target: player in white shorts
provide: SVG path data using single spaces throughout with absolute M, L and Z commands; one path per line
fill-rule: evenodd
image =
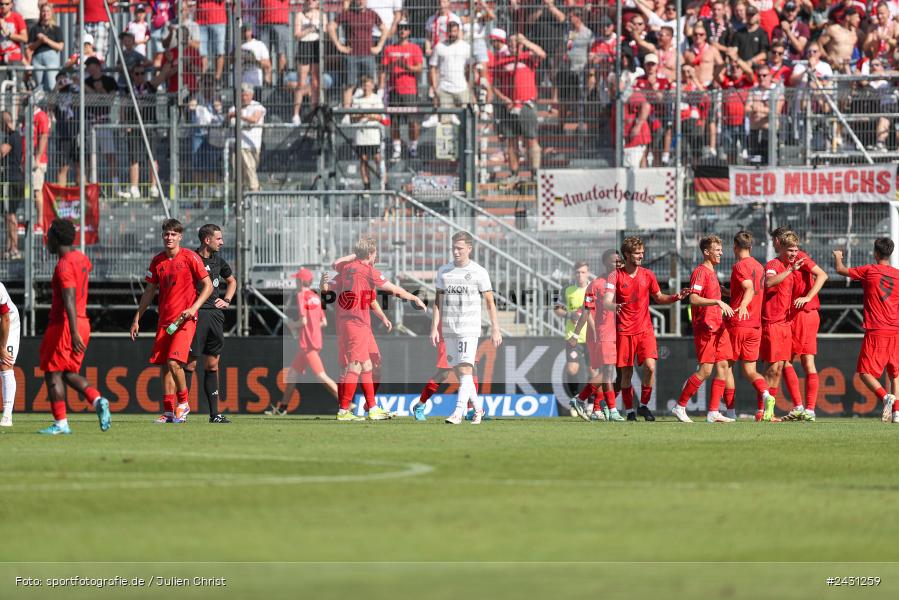
M 12 301 L 5 286 L 0 281 L 0 389 L 2 389 L 2 418 L 0 418 L 0 427 L 12 427 L 12 414 L 15 401 L 16 387 L 14 368 L 15 361 L 19 351 L 20 339 L 20 322 L 18 310 Z
M 452 238 L 453 261 L 441 267 L 437 273 L 435 285 L 437 292 L 434 306 L 431 333 L 432 343 L 437 346 L 442 335 L 446 345 L 447 361 L 456 373 L 459 383 L 456 409 L 446 420 L 447 424 L 459 424 L 463 421 L 470 399 L 474 408 L 471 424 L 480 424 L 484 414 L 482 401 L 478 395 L 473 378 L 473 371 L 481 328 L 482 310 L 481 295 L 486 302 L 491 325 L 491 336 L 494 346 L 498 347 L 502 342 L 495 303 L 489 276 L 485 269 L 470 259 L 473 246 L 473 237 L 466 232 L 458 232 Z

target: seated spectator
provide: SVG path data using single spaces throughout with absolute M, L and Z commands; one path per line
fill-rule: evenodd
M 243 38 L 242 47 L 243 74 L 242 82 L 257 88 L 272 84 L 272 64 L 269 51 L 264 42 L 254 37 L 253 25 L 243 25 L 242 30 Z
M 380 174 L 381 159 L 381 132 L 380 123 L 384 117 L 382 111 L 363 114 L 352 114 L 352 122 L 363 125 L 355 129 L 354 146 L 360 161 L 360 173 L 364 190 L 371 190 L 371 181 L 369 161 L 373 161 Z M 374 79 L 364 74 L 361 79 L 362 94 L 354 97 L 352 101 L 352 108 L 370 109 L 375 110 L 384 108 L 382 100 L 374 91 Z M 366 128 L 364 124 L 374 124 Z M 382 187 L 387 183 L 382 180 Z
M 57 72 L 61 64 L 61 52 L 64 47 L 62 32 L 56 23 L 52 4 L 47 3 L 41 6 L 39 21 L 29 29 L 28 42 L 26 53 L 29 57 L 34 70 L 32 74 L 35 86 L 48 92 L 52 90 L 55 85 Z
M 809 28 L 799 17 L 800 8 L 793 0 L 788 0 L 784 5 L 782 20 L 774 29 L 771 37 L 772 43 L 778 41 L 782 42 L 788 50 L 787 58 L 791 61 L 801 60 L 811 36 Z
M 353 6 L 339 13 L 328 25 L 329 36 L 337 51 L 345 56 L 347 78 L 344 85 L 343 106 L 349 107 L 352 102 L 353 92 L 358 85 L 362 76 L 366 75 L 373 79 L 376 74 L 376 56 L 380 54 L 387 41 L 387 28 L 377 13 L 367 7 L 367 0 L 353 0 Z M 338 26 L 344 27 L 345 44 L 338 38 L 337 31 Z M 373 28 L 379 28 L 381 36 L 378 42 L 374 42 L 372 32 Z
M 471 52 L 470 45 L 461 39 L 459 23 L 450 22 L 447 32 L 448 36 L 446 41 L 441 42 L 435 46 L 430 61 L 430 82 L 432 89 L 436 90 L 434 101 L 435 105 L 443 108 L 462 107 L 470 103 L 469 76 L 468 72 L 471 61 Z M 439 122 L 452 122 L 455 126 L 461 122 L 454 114 L 449 117 L 440 117 Z M 431 127 L 437 124 L 436 114 L 431 116 L 422 127 Z

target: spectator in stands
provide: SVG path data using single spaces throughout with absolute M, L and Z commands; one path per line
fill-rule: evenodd
M 241 84 L 241 106 L 240 117 L 245 125 L 241 130 L 241 159 L 243 163 L 243 169 L 249 191 L 258 191 L 260 187 L 257 171 L 261 155 L 263 128 L 259 126 L 265 123 L 266 108 L 254 99 L 254 88 L 247 84 Z M 233 106 L 229 111 L 228 118 L 230 122 L 236 118 L 236 110 Z
M 114 96 L 120 91 L 115 79 L 102 73 L 102 66 L 98 58 L 90 57 L 85 60 L 86 78 L 84 84 L 84 88 L 86 96 L 86 113 L 92 127 L 109 125 L 110 121 L 110 110 L 114 103 Z M 117 188 L 119 183 L 117 165 L 116 135 L 109 127 L 102 127 L 97 130 L 96 137 L 97 141 L 98 163 L 107 168 L 108 172 L 101 175 L 101 180 L 108 181 L 104 176 L 111 173 L 112 185 L 113 189 Z
M 367 7 L 377 13 L 386 28 L 387 33 L 383 45 L 390 43 L 397 30 L 398 24 L 402 17 L 403 4 L 402 0 L 368 0 Z M 380 29 L 373 29 L 372 33 L 376 42 L 380 41 L 381 33 Z M 344 0 L 344 8 L 348 7 L 350 0 Z
M 724 61 L 720 52 L 712 45 L 708 43 L 706 29 L 702 27 L 693 27 L 692 46 L 684 54 L 684 62 L 695 67 L 695 75 L 702 84 L 704 89 L 708 89 L 718 77 L 719 73 L 724 66 Z
M 320 10 L 320 0 L 306 0 L 304 10 L 296 15 L 295 21 L 294 35 L 297 41 L 298 87 L 294 96 L 294 102 L 292 123 L 298 126 L 301 122 L 301 110 L 304 95 L 309 97 L 310 108 L 313 112 L 318 105 L 320 92 L 319 53 L 319 42 L 322 31 L 328 27 L 328 19 L 326 14 Z
M 630 47 L 633 53 L 637 66 L 642 66 L 642 59 L 647 54 L 656 54 L 657 49 L 653 42 L 656 36 L 647 34 L 645 18 L 641 15 L 636 15 L 623 24 L 625 31 L 623 38 L 623 42 Z
M 434 49 L 438 44 L 447 40 L 449 25 L 451 23 L 456 23 L 461 26 L 462 21 L 460 17 L 451 11 L 451 0 L 439 0 L 439 4 L 437 12 L 429 17 L 426 23 L 425 54 L 427 57 L 431 57 Z
M 745 30 L 739 31 L 734 35 L 733 44 L 737 48 L 740 59 L 745 61 L 754 67 L 765 62 L 770 45 L 768 33 L 761 26 L 761 18 L 759 10 L 751 5 L 747 8 L 748 26 Z
M 854 65 L 860 57 L 858 47 L 858 27 L 860 23 L 860 14 L 854 6 L 850 6 L 843 13 L 842 23 L 834 22 L 827 27 L 818 39 L 818 44 L 823 54 L 822 58 L 826 58 L 832 68 L 841 73 L 850 73 Z
M 129 188 L 119 192 L 119 196 L 125 199 L 136 199 L 141 198 L 140 185 L 140 166 L 142 162 L 146 164 L 148 160 L 141 160 L 141 157 L 148 158 L 136 112 L 132 101 L 128 98 L 123 101 L 120 117 L 122 123 L 127 126 L 124 132 L 126 151 L 129 158 Z M 137 64 L 130 73 L 133 91 L 137 102 L 144 125 L 153 125 L 156 120 L 156 85 L 148 79 L 147 64 Z M 158 198 L 159 194 L 152 168 L 150 171 L 150 180 L 149 197 Z M 147 128 L 146 132 L 152 149 L 155 129 Z
M 397 25 L 399 40 L 397 44 L 387 46 L 384 51 L 382 61 L 382 69 L 380 75 L 379 88 L 386 91 L 390 107 L 415 107 L 419 106 L 418 87 L 418 78 L 424 68 L 422 49 L 410 40 L 412 26 L 403 18 Z M 418 142 L 420 129 L 417 118 L 413 115 L 408 116 L 394 113 L 392 117 L 392 160 L 399 160 L 402 154 L 401 129 L 402 122 L 408 123 L 409 141 L 409 155 L 413 158 L 417 157 Z
M 682 124 L 682 131 L 687 155 L 696 158 L 700 149 L 706 154 L 715 154 L 710 149 L 715 147 L 717 142 L 716 129 L 714 122 L 709 119 L 711 108 L 710 98 L 703 85 L 697 78 L 695 66 L 685 63 L 681 67 L 681 76 L 683 96 L 679 114 Z
M 583 122 L 583 111 L 581 110 L 583 97 L 585 70 L 588 58 L 588 53 L 593 41 L 593 33 L 584 23 L 582 10 L 574 9 L 568 15 L 570 27 L 567 37 L 567 51 L 562 62 L 562 70 L 557 77 L 557 82 L 559 89 L 560 111 L 560 118 L 564 121 L 574 118 L 578 123 Z
M 432 89 L 436 90 L 434 101 L 435 106 L 446 108 L 466 106 L 470 101 L 469 76 L 468 72 L 471 60 L 471 49 L 469 44 L 461 39 L 459 23 L 450 22 L 448 29 L 448 36 L 446 41 L 441 42 L 435 46 L 430 61 L 430 82 Z M 441 117 L 440 122 L 451 122 L 455 125 L 459 125 L 460 121 L 454 114 L 449 117 Z M 437 124 L 436 114 L 423 123 L 423 127 L 431 127 Z
M 77 144 L 79 126 L 78 121 L 77 95 L 78 89 L 66 73 L 61 71 L 57 73 L 56 80 L 55 93 L 50 96 L 51 104 L 51 109 L 55 118 L 56 141 L 55 156 L 59 165 L 56 177 L 56 184 L 62 186 L 68 186 L 68 177 L 70 168 L 74 166 L 76 182 L 78 178 L 79 150 Z
M 61 29 L 57 26 L 52 5 L 48 3 L 41 5 L 39 21 L 29 28 L 27 52 L 30 56 L 31 63 L 34 68 L 33 74 L 35 86 L 48 92 L 53 90 L 56 80 L 56 75 L 61 63 L 61 55 L 64 45 Z
M 87 59 L 93 57 L 97 58 L 102 64 L 105 58 L 94 50 L 94 39 L 92 35 L 85 33 L 83 45 L 83 50 L 81 53 L 75 52 L 67 59 L 63 66 L 63 70 L 67 71 L 76 67 L 79 65 L 82 58 Z
M 4 110 L 0 124 L 0 189 L 5 192 L 0 199 L 0 206 L 5 214 L 5 248 L 2 258 L 6 260 L 19 260 L 22 256 L 18 249 L 18 227 L 17 212 L 21 209 L 24 192 L 24 175 L 22 171 L 23 141 L 10 113 Z
M 718 85 L 722 88 L 721 97 L 721 127 L 718 147 L 731 163 L 747 156 L 747 142 L 745 132 L 746 107 L 748 96 L 748 90 L 754 86 L 754 75 L 752 67 L 745 61 L 740 59 L 736 47 L 726 48 L 725 59 L 725 67 L 719 74 Z
M 772 41 L 781 41 L 787 47 L 789 54 L 788 59 L 792 61 L 800 60 L 804 54 L 805 48 L 811 36 L 808 26 L 799 17 L 800 7 L 792 0 L 788 0 L 784 5 L 781 21 L 774 30 L 771 37 Z
M 222 84 L 222 78 L 224 67 L 224 60 L 226 41 L 226 29 L 228 19 L 226 5 L 231 0 L 197 0 L 195 17 L 200 30 L 200 46 L 199 51 L 201 58 L 201 66 L 203 73 L 209 69 L 209 57 L 214 58 L 214 79 L 216 88 L 220 88 Z
M 215 97 L 213 93 L 195 93 L 187 105 L 187 119 L 190 124 L 204 127 L 191 127 L 191 169 L 187 175 L 191 183 L 209 183 L 215 180 L 215 176 L 220 170 L 225 133 L 224 129 L 225 113 L 220 99 Z M 205 88 L 211 87 L 212 75 L 207 73 L 204 77 L 204 83 L 208 80 L 208 84 L 200 87 Z
M 119 38 L 122 48 L 122 54 L 124 58 L 124 69 L 122 64 L 118 64 L 116 68 L 119 74 L 118 79 L 118 83 L 121 88 L 127 86 L 127 82 L 125 76 L 125 69 L 130 73 L 137 67 L 140 66 L 147 68 L 152 66 L 152 62 L 147 59 L 145 55 L 137 51 L 134 34 L 128 31 L 124 31 L 119 34 Z
M 42 232 L 44 208 L 43 203 L 43 190 L 48 164 L 48 152 L 51 129 L 51 121 L 49 116 L 36 102 L 33 106 L 32 129 L 32 136 L 31 187 L 35 204 L 35 210 L 37 228 L 36 232 Z
M 775 87 L 772 78 L 772 73 L 769 65 L 762 65 L 756 69 L 758 84 L 750 91 L 748 101 L 747 110 L 749 122 L 749 149 L 750 161 L 764 165 L 769 164 L 769 132 L 770 116 L 773 108 L 775 115 L 781 115 L 784 99 L 782 95 L 778 95 L 774 106 L 772 106 L 772 91 Z
M 174 8 L 173 3 L 168 0 L 149 0 L 152 16 L 150 20 L 150 41 L 149 56 L 153 61 L 155 67 L 159 68 L 162 63 L 164 53 L 166 49 L 165 39 L 169 34 L 169 24 L 173 17 Z M 193 25 L 197 26 L 197 38 L 199 41 L 199 32 L 198 25 L 192 21 Z M 185 18 L 180 21 L 185 25 Z M 181 4 L 186 8 L 187 2 Z
M 328 25 L 329 36 L 336 49 L 345 56 L 347 66 L 343 97 L 343 106 L 351 106 L 353 93 L 364 74 L 374 79 L 376 72 L 376 56 L 380 54 L 387 39 L 387 28 L 377 13 L 367 7 L 367 0 L 353 0 L 352 6 L 338 14 Z M 343 26 L 346 43 L 341 42 L 337 34 L 337 26 Z M 380 41 L 375 42 L 371 32 L 375 27 L 381 31 Z
M 624 147 L 622 167 L 627 168 L 647 167 L 647 150 L 652 138 L 648 120 L 651 112 L 651 106 L 640 91 L 635 90 L 628 97 L 623 106 Z
M 702 20 L 702 24 L 706 30 L 708 42 L 721 52 L 725 52 L 726 48 L 732 45 L 734 34 L 731 24 L 727 16 L 724 0 L 715 0 L 711 5 L 711 17 Z
M 540 46 L 529 40 L 522 34 L 508 36 L 507 53 L 497 48 L 503 42 L 494 29 L 493 36 L 495 54 L 492 78 L 493 84 L 492 93 L 497 105 L 495 112 L 499 132 L 507 144 L 507 153 L 511 174 L 505 181 L 506 185 L 516 185 L 520 179 L 519 142 L 523 142 L 527 150 L 533 179 L 541 166 L 542 152 L 537 133 L 538 123 L 536 107 L 537 93 L 537 69 L 539 62 L 545 59 L 547 54 Z
M 12 10 L 13 0 L 0 0 L 0 65 L 14 67 L 23 65 L 22 44 L 26 43 L 28 39 L 27 29 L 23 17 Z M 11 80 L 14 76 L 13 72 L 6 72 L 5 76 Z
M 282 80 L 287 68 L 287 60 L 293 37 L 290 30 L 290 0 L 258 0 L 259 7 L 256 22 L 260 39 L 277 57 L 277 71 Z
M 672 82 L 676 80 L 677 58 L 678 51 L 674 43 L 674 29 L 668 26 L 662 26 L 657 35 L 657 44 L 659 63 L 659 73 Z
M 799 63 L 794 66 L 790 79 L 790 86 L 804 88 L 810 87 L 816 89 L 826 87 L 826 82 L 833 77 L 833 70 L 830 64 L 824 59 L 819 42 L 811 42 L 807 47 L 806 53 L 807 63 Z
M 597 36 L 589 52 L 589 63 L 597 69 L 597 77 L 601 80 L 605 80 L 607 76 L 614 68 L 615 58 L 618 50 L 619 38 L 615 30 L 615 23 L 605 15 L 599 19 L 599 26 L 601 31 L 601 35 Z
M 749 24 L 748 13 L 749 3 L 745 0 L 738 0 L 734 3 L 731 18 L 731 28 L 734 33 L 747 29 Z
M 109 21 L 105 5 L 107 0 L 83 0 L 84 4 L 84 16 L 85 22 L 84 31 L 92 36 L 94 52 L 101 57 L 106 57 L 108 49 Z M 115 12 L 115 4 L 110 3 L 109 8 L 111 12 Z M 76 30 L 75 35 L 75 39 L 77 39 L 78 33 Z
M 178 70 L 179 54 L 179 36 L 185 39 L 190 39 L 189 28 L 184 25 L 172 25 L 166 40 L 167 49 L 163 56 L 163 60 L 158 74 L 166 83 L 166 91 L 170 94 L 180 94 L 182 79 L 188 95 L 197 91 L 198 85 L 198 73 L 192 68 L 182 68 L 180 75 Z M 201 63 L 199 47 L 191 43 L 180 44 L 184 48 L 183 67 Z M 220 81 L 213 79 L 213 85 L 218 86 Z
M 243 43 L 241 47 L 243 64 L 243 77 L 242 82 L 257 88 L 272 84 L 272 64 L 269 51 L 264 42 L 254 37 L 253 25 L 243 25 L 242 30 Z
M 663 166 L 669 164 L 673 127 L 673 119 L 670 93 L 671 83 L 664 75 L 660 73 L 658 57 L 654 54 L 644 56 L 644 68 L 645 74 L 636 80 L 634 88 L 641 91 L 646 101 L 650 104 L 651 110 L 648 119 L 653 140 L 653 152 L 657 152 L 661 146 L 661 156 L 655 154 L 653 164 L 658 165 L 660 161 Z M 649 155 L 647 155 L 647 163 L 649 163 Z
M 384 114 L 380 112 L 352 115 L 352 121 L 360 126 L 356 129 L 354 139 L 354 147 L 360 161 L 360 171 L 363 187 L 366 191 L 371 189 L 371 181 L 369 161 L 374 161 L 376 167 L 380 173 L 381 155 L 381 122 Z M 361 79 L 362 94 L 353 98 L 352 108 L 369 109 L 375 110 L 384 108 L 382 100 L 375 92 L 374 79 L 364 74 Z
M 25 21 L 26 29 L 30 30 L 32 26 L 36 25 L 40 18 L 40 10 L 41 6 L 47 4 L 50 0 L 14 0 L 13 5 L 13 10 L 22 16 Z
M 135 44 L 135 50 L 143 56 L 147 58 L 147 45 L 150 40 L 150 24 L 147 20 L 147 7 L 143 4 L 139 4 L 135 7 L 134 18 L 127 25 L 125 31 L 130 33 L 134 36 Z
M 785 61 L 786 47 L 783 41 L 773 41 L 769 55 L 769 64 L 772 74 L 773 83 L 785 85 L 789 84 L 792 73 L 792 68 L 783 61 Z
M 896 114 L 899 107 L 896 96 L 891 89 L 890 82 L 885 79 L 873 79 L 866 84 L 880 99 L 878 110 L 883 113 Z M 879 152 L 884 152 L 888 151 L 887 145 L 889 141 L 892 119 L 879 116 L 876 127 L 876 141 L 874 149 Z M 874 76 L 887 74 L 885 58 L 875 56 L 870 62 L 870 74 Z

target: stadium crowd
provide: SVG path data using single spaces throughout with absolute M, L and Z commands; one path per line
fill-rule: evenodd
M 353 140 L 364 165 L 379 160 L 382 143 L 391 160 L 417 157 L 421 129 L 458 121 L 455 115 L 428 114 L 431 106 L 476 108 L 487 134 L 497 134 L 514 183 L 522 170 L 533 174 L 543 160 L 540 137 L 564 134 L 585 139 L 586 150 L 614 147 L 615 99 L 623 109 L 624 166 L 658 166 L 672 163 L 675 123 L 681 120 L 688 163 L 704 159 L 767 164 L 769 157 L 769 130 L 776 119 L 779 139 L 810 140 L 819 148 L 845 149 L 842 128 L 819 125 L 806 132 L 802 114 L 841 111 L 879 115 L 853 129 L 870 149 L 885 152 L 896 147 L 894 128 L 899 76 L 899 0 L 684 0 L 682 15 L 672 0 L 624 0 L 617 32 L 616 2 L 577 0 L 242 0 L 244 30 L 240 31 L 243 85 L 253 91 L 252 100 L 241 101 L 241 112 L 249 130 L 244 139 L 250 190 L 260 187 L 255 172 L 264 151 L 261 123 L 308 124 L 319 104 L 372 109 L 372 114 L 353 116 L 354 121 L 372 122 L 369 130 L 357 126 Z M 145 122 L 156 123 L 156 94 L 167 94 L 191 128 L 189 151 L 193 159 L 186 181 L 207 181 L 221 175 L 223 128 L 234 119 L 231 0 L 120 2 L 113 5 L 111 22 L 101 0 L 85 0 L 84 48 L 74 48 L 81 30 L 68 0 L 0 0 L 0 65 L 0 78 L 15 78 L 20 87 L 47 91 L 52 179 L 62 184 L 78 169 L 72 142 L 79 61 L 87 66 L 91 124 L 136 123 L 135 110 L 112 117 L 109 100 L 119 95 L 124 106 L 128 71 L 136 94 L 146 101 Z M 139 197 L 139 142 L 136 127 L 128 131 L 129 169 L 121 188 L 116 173 L 118 151 L 109 128 L 99 138 L 99 151 L 121 197 Z M 3 174 L 11 181 L 21 176 L 8 159 L 14 133 L 2 127 Z M 389 126 L 378 110 L 386 106 L 418 107 L 421 113 L 396 117 Z M 674 88 L 679 75 L 685 95 L 676 108 Z M 112 37 L 122 42 L 124 61 L 119 59 Z M 850 82 L 838 75 L 868 75 Z M 367 183 L 368 167 L 360 169 Z

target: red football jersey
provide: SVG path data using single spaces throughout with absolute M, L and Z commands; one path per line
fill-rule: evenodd
M 192 305 L 197 299 L 196 283 L 208 276 L 201 258 L 193 251 L 182 247 L 175 256 L 170 259 L 164 251 L 154 257 L 146 274 L 146 282 L 158 285 L 158 311 L 159 315 L 158 326 L 165 327 L 177 320 L 181 313 Z
M 417 94 L 418 88 L 417 78 L 418 74 L 411 72 L 399 64 L 404 63 L 408 66 L 417 66 L 423 64 L 423 54 L 421 49 L 418 45 L 410 42 L 387 46 L 383 52 L 382 65 L 389 75 L 389 84 L 392 93 L 407 95 Z
M 610 274 L 606 286 L 606 292 L 615 291 L 615 303 L 623 304 L 617 314 L 618 328 L 618 333 L 625 335 L 633 335 L 652 330 L 652 324 L 649 311 L 650 296 L 661 291 L 655 275 L 651 271 L 639 266 L 633 276 L 629 275 L 622 267 Z
M 895 288 L 899 281 L 899 270 L 888 265 L 871 264 L 849 269 L 849 278 L 861 281 L 864 295 L 864 327 L 866 331 L 893 332 L 899 332 L 899 294 Z
M 733 268 L 730 283 L 730 291 L 731 295 L 730 306 L 736 311 L 743 301 L 745 292 L 742 285 L 743 281 L 751 281 L 753 285 L 754 295 L 747 308 L 749 315 L 748 319 L 740 321 L 736 315 L 729 321 L 729 325 L 756 328 L 761 328 L 762 303 L 764 295 L 764 268 L 757 260 L 750 256 L 736 262 Z
M 720 285 L 715 271 L 700 264 L 692 273 L 690 283 L 690 293 L 708 299 L 721 300 Z M 716 332 L 723 326 L 723 317 L 721 307 L 716 305 L 710 306 L 691 306 L 693 328 L 695 333 L 706 332 Z
M 603 302 L 603 296 L 606 290 L 607 279 L 603 277 L 598 277 L 589 284 L 585 295 L 584 308 L 594 313 L 594 320 L 596 332 L 599 336 L 599 341 L 615 341 L 616 337 L 616 323 L 615 312 L 604 309 Z M 592 331 L 587 325 L 587 343 L 592 344 L 597 341 L 593 335 Z
M 815 279 L 812 274 L 812 271 L 817 264 L 803 251 L 799 251 L 797 255 L 797 261 L 800 259 L 805 259 L 797 271 L 791 276 L 794 278 L 793 295 L 793 300 L 807 295 L 814 285 Z M 804 305 L 801 311 L 807 312 L 820 309 L 820 300 L 817 294 L 811 301 Z
M 376 301 L 376 288 L 387 281 L 384 277 L 374 266 L 357 259 L 352 261 L 339 264 L 336 268 L 338 273 L 336 278 L 337 308 L 337 316 L 342 324 L 351 323 L 357 325 L 364 325 L 370 327 L 370 314 L 371 304 Z
M 320 350 L 322 347 L 322 341 L 321 322 L 324 314 L 320 295 L 313 290 L 308 288 L 296 294 L 297 305 L 299 314 L 305 317 L 306 321 L 305 326 L 300 330 L 299 341 L 299 346 L 305 350 Z
M 88 295 L 89 275 L 92 269 L 92 264 L 88 257 L 76 249 L 68 252 L 58 260 L 51 282 L 52 292 L 52 298 L 49 316 L 49 323 L 55 323 L 66 322 L 68 318 L 64 308 L 62 292 L 67 288 L 74 288 L 75 294 L 76 317 L 81 318 L 87 318 L 86 309 Z
M 794 281 L 793 276 L 789 276 L 779 284 L 771 287 L 764 287 L 765 291 L 762 314 L 763 323 L 780 323 L 786 321 L 793 297 L 792 293 Z M 778 257 L 765 264 L 765 275 L 776 275 L 788 269 L 788 265 Z

